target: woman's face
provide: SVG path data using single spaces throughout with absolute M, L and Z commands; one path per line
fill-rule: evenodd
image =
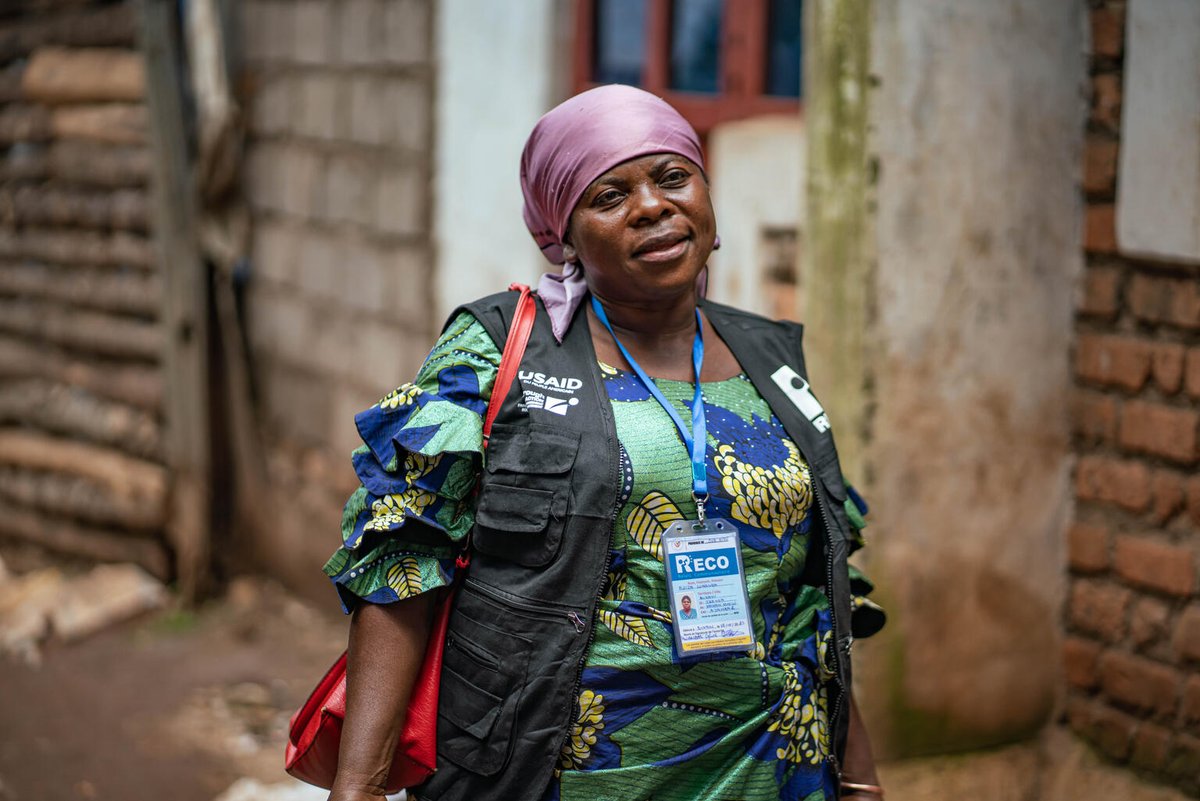
M 691 288 L 712 251 L 715 235 L 715 218 L 707 182 L 701 170 L 687 158 L 673 154 L 653 154 L 626 161 L 600 176 L 586 189 L 572 213 L 564 253 L 568 261 L 581 262 L 590 287 L 601 298 L 614 301 L 637 302 L 665 298 Z

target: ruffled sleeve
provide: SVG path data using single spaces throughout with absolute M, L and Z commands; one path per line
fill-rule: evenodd
M 482 424 L 502 354 L 478 320 L 465 311 L 453 320 L 433 348 L 413 382 L 401 386 L 354 418 L 363 443 L 351 457 L 360 485 L 347 502 L 342 516 L 342 544 L 324 566 L 348 612 L 361 601 L 388 603 L 447 585 L 452 581 L 455 561 L 475 520 L 471 500 L 479 474 L 482 449 Z
M 874 585 L 860 569 L 851 563 L 849 567 L 852 617 L 851 622 L 852 635 L 856 638 L 868 637 L 878 632 L 886 624 L 886 611 L 868 597 L 874 589 Z M 868 513 L 868 506 L 860 494 L 847 483 L 848 497 L 845 503 L 845 510 L 852 527 L 853 540 L 851 546 L 852 552 L 862 548 L 865 544 L 863 531 L 867 526 L 866 517 Z

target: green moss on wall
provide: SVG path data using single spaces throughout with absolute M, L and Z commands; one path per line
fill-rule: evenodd
M 868 333 L 874 234 L 869 194 L 873 182 L 868 151 L 868 115 L 871 0 L 817 0 L 806 5 L 806 113 L 808 158 L 807 215 L 801 270 L 805 308 L 799 311 L 806 325 L 806 351 L 813 380 L 836 426 L 844 467 L 851 476 L 863 475 L 862 453 L 869 430 L 868 365 L 866 347 Z

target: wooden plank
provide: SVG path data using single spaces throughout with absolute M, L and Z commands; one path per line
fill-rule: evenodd
M 20 226 L 60 226 L 74 228 L 109 230 L 113 229 L 145 232 L 148 228 L 148 201 L 146 192 L 133 189 L 120 189 L 103 192 L 92 192 L 45 186 L 18 185 L 10 188 L 0 188 L 0 216 L 4 221 Z
M 66 182 L 105 187 L 144 187 L 149 183 L 150 167 L 150 151 L 145 147 L 74 141 L 60 141 L 50 144 L 46 155 L 48 177 Z
M 84 557 L 107 562 L 132 562 L 141 566 L 160 580 L 169 580 L 171 571 L 168 556 L 164 547 L 158 540 L 130 537 L 111 530 L 83 525 L 61 517 L 38 512 L 0 499 L 0 537 L 12 538 L 78 557 Z
M 112 527 L 130 532 L 149 533 L 160 532 L 165 521 L 165 498 L 152 505 L 114 494 L 104 485 L 79 477 L 56 473 L 27 470 L 0 465 L 0 497 L 12 503 L 45 513 L 66 517 L 90 524 Z
M 0 425 L 21 425 L 32 426 L 80 441 L 110 447 L 142 459 L 158 461 L 162 458 L 161 426 L 155 415 L 142 409 L 98 397 L 89 392 L 40 377 L 0 382 Z
M 73 13 L 96 0 L 5 0 L 0 6 L 0 14 L 15 16 L 26 16 L 35 17 L 53 14 L 60 12 Z
M 23 73 L 21 84 L 22 95 L 28 100 L 45 104 L 90 103 L 115 101 L 136 103 L 141 101 L 146 91 L 142 60 L 137 52 L 116 48 L 71 48 L 47 46 L 34 51 Z
M 212 502 L 209 340 L 209 275 L 199 250 L 197 231 L 198 194 L 193 183 L 179 73 L 179 33 L 174 0 L 141 0 L 141 23 L 153 159 L 156 243 L 165 266 L 162 319 L 167 333 L 163 358 L 167 389 L 164 406 L 166 455 L 173 481 L 167 531 L 175 552 L 178 583 L 183 599 L 194 602 L 203 594 L 209 578 Z
M 0 64 L 26 56 L 39 47 L 46 45 L 132 47 L 135 43 L 136 30 L 132 0 L 126 0 L 89 9 L 78 9 L 54 13 L 29 13 L 12 18 L 0 20 Z M 5 0 L 11 6 L 16 0 Z
M 163 382 L 161 372 L 156 366 L 135 364 L 124 361 L 109 361 L 92 357 L 85 359 L 75 359 L 56 348 L 35 345 L 25 339 L 0 335 L 0 379 L 6 382 L 30 378 L 42 378 L 83 390 L 95 396 L 125 403 L 149 413 L 157 419 L 162 404 Z
M 85 479 L 105 487 L 111 494 L 131 503 L 141 503 L 152 509 L 165 505 L 168 487 L 168 473 L 162 465 L 117 452 L 110 448 L 85 443 L 18 428 L 0 428 L 0 464 L 34 471 L 59 473 Z
M 86 267 L 80 268 L 50 266 L 26 262 L 17 263 L 0 261 L 0 296 L 12 296 L 53 301 L 75 307 L 152 318 L 157 316 L 161 305 L 161 281 L 159 276 L 140 272 L 100 270 Z
M 53 179 L 64 184 L 87 187 L 122 188 L 141 188 L 147 185 L 149 178 L 149 150 L 143 147 L 67 140 L 47 143 L 26 143 L 23 147 L 10 149 L 0 160 L 0 181 L 35 182 Z
M 274 522 L 271 511 L 281 503 L 273 494 L 267 474 L 266 453 L 252 395 L 248 339 L 237 308 L 234 274 L 238 263 L 247 256 L 246 216 L 237 191 L 238 166 L 244 149 L 242 127 L 237 123 L 236 103 L 229 77 L 241 72 L 235 36 L 236 0 L 198 0 L 188 6 L 187 29 L 189 52 L 197 55 L 190 62 L 200 143 L 195 174 L 205 199 L 201 235 L 206 254 L 213 265 L 213 293 L 217 374 L 215 386 L 222 412 L 214 430 L 213 470 L 223 477 L 216 505 L 225 509 L 218 527 L 257 541 L 268 534 Z
M 39 106 L 9 104 L 0 110 L 0 145 L 8 145 L 18 142 L 39 142 L 49 140 L 52 136 L 51 114 L 47 109 Z
M 99 312 L 83 311 L 66 306 L 36 301 L 0 299 L 0 330 L 34 341 L 54 344 L 82 353 L 152 362 L 162 357 L 163 330 L 157 322 L 151 322 Z
M 23 75 L 26 63 L 18 61 L 7 65 L 0 72 L 0 102 L 7 103 L 19 102 L 23 97 L 21 86 Z
M 43 181 L 47 176 L 46 144 L 42 143 L 31 143 L 27 142 L 18 147 L 9 147 L 0 158 L 0 182 L 10 183 L 34 181 Z
M 143 235 L 119 231 L 111 234 L 57 229 L 29 228 L 18 230 L 0 228 L 0 258 L 11 260 L 25 259 L 65 265 L 88 265 L 129 268 L 151 271 L 157 270 L 157 258 L 152 242 Z
M 147 140 L 147 110 L 141 104 L 112 102 L 58 107 L 51 110 L 50 131 L 55 138 L 78 139 L 114 144 L 144 144 Z

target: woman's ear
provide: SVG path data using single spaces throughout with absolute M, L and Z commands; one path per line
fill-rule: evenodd
M 576 250 L 572 244 L 568 241 L 564 241 L 562 246 L 563 258 L 566 263 L 574 263 L 578 261 L 578 255 Z

